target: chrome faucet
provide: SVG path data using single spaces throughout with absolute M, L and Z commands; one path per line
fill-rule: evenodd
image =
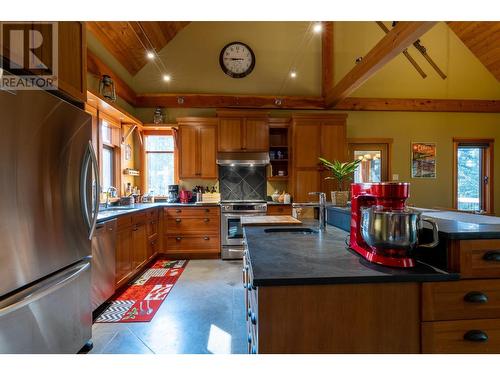
M 326 229 L 326 194 L 323 192 L 309 192 L 309 195 L 318 195 L 319 197 L 319 206 L 318 204 L 319 210 L 319 228 L 317 228 L 321 231 L 325 231 Z
M 107 190 L 106 195 L 105 209 L 107 209 L 109 206 L 109 200 L 110 192 L 113 191 L 116 193 L 117 193 L 117 188 L 112 186 L 109 186 Z

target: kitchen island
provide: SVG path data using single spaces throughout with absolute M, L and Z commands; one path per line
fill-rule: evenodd
M 286 232 L 270 233 L 269 229 L 277 227 L 244 227 L 247 246 L 244 262 L 244 281 L 246 285 L 249 353 L 473 353 L 500 352 L 500 286 L 497 280 L 460 280 L 461 267 L 443 269 L 421 262 L 414 269 L 398 269 L 372 265 L 345 247 L 346 232 L 328 225 L 326 233 Z M 500 277 L 500 262 L 491 262 L 487 276 L 480 272 L 465 277 Z M 490 240 L 489 246 L 500 248 L 498 240 Z M 474 250 L 475 244 L 463 249 L 464 255 Z M 315 223 L 305 222 L 302 227 L 315 229 Z

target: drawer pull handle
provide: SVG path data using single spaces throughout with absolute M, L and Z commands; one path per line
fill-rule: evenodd
M 464 339 L 468 341 L 479 342 L 486 342 L 488 339 L 488 335 L 484 332 L 480 330 L 470 330 L 464 334 Z
M 209 239 L 209 237 L 207 236 L 203 238 L 205 239 L 204 240 L 208 241 Z
M 487 261 L 491 261 L 500 262 L 500 252 L 498 251 L 489 251 L 485 253 L 483 257 L 483 260 Z
M 176 213 L 180 213 L 183 211 L 181 209 L 177 209 L 176 212 Z
M 475 291 L 471 291 L 464 296 L 464 299 L 466 302 L 483 304 L 488 302 L 488 297 L 485 293 Z
M 206 208 L 208 209 L 205 209 L 205 212 L 208 212 L 206 213 L 210 212 L 210 209 Z
M 180 217 L 179 219 L 178 217 L 176 220 L 177 223 L 180 223 L 181 221 Z
M 204 221 L 204 222 L 208 222 L 211 220 L 209 218 L 205 218 Z
M 176 241 L 181 241 L 182 237 L 176 237 Z

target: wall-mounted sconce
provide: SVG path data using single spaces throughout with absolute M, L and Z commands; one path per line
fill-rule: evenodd
M 113 102 L 116 101 L 116 97 L 115 86 L 114 82 L 110 76 L 108 75 L 103 75 L 101 78 L 99 85 L 99 92 L 104 98 L 109 100 Z

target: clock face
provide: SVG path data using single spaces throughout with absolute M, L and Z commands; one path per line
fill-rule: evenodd
M 255 55 L 249 46 L 241 42 L 232 42 L 225 46 L 221 51 L 219 59 L 220 65 L 225 74 L 226 74 L 233 78 L 242 78 L 251 73 L 255 65 Z

